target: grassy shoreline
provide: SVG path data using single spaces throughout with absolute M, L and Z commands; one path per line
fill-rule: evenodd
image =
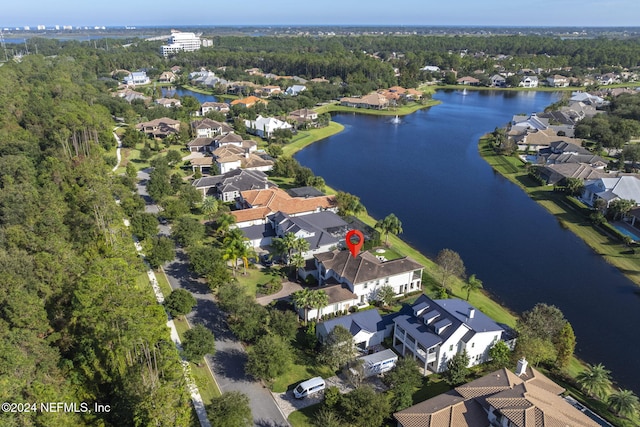
M 318 114 L 336 112 L 342 112 L 360 114 L 384 116 L 403 116 L 411 114 L 419 110 L 431 107 L 440 104 L 440 101 L 434 100 L 429 100 L 424 103 L 411 103 L 407 105 L 381 110 L 363 108 L 349 107 L 340 105 L 334 102 L 334 103 L 323 105 L 314 109 Z

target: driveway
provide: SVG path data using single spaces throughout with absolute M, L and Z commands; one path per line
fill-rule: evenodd
M 288 299 L 291 294 L 299 290 L 303 289 L 301 285 L 293 282 L 288 281 L 284 281 L 281 291 L 274 294 L 264 296 L 256 299 L 259 304 L 265 306 L 275 300 L 283 300 Z
M 188 261 L 186 253 L 179 247 L 176 252 L 176 258 L 164 266 L 165 272 L 172 289 L 182 288 L 188 291 L 196 298 L 197 304 L 194 309 L 187 317 L 192 324 L 202 324 L 212 331 L 215 337 L 216 351 L 215 356 L 207 356 L 207 362 L 211 368 L 221 392 L 238 391 L 246 394 L 249 398 L 255 426 L 262 427 L 284 427 L 289 425 L 272 396 L 269 390 L 259 382 L 245 375 L 246 353 L 242 345 L 228 329 L 224 313 L 218 307 L 206 283 L 193 275 L 188 268 Z M 138 186 L 139 194 L 144 197 L 147 203 L 146 212 L 158 212 L 158 208 L 150 199 L 143 184 Z M 146 184 L 149 170 L 138 172 L 138 178 Z M 160 226 L 160 233 L 170 235 L 170 226 Z

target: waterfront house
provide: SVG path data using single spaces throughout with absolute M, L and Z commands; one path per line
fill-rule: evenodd
M 640 205 L 640 179 L 636 176 L 626 175 L 624 176 L 609 178 L 602 178 L 586 181 L 582 196 L 581 197 L 584 202 L 590 206 L 595 206 L 598 199 L 603 200 L 607 207 L 615 200 L 628 200 L 633 201 L 634 206 Z
M 570 79 L 566 77 L 561 75 L 554 75 L 548 77 L 547 80 L 548 85 L 552 87 L 568 87 L 570 83 Z
M 264 139 L 270 139 L 272 136 L 274 131 L 278 129 L 292 129 L 292 126 L 288 123 L 277 119 L 273 117 L 263 117 L 260 115 L 254 120 L 246 120 L 244 121 L 247 131 Z
M 389 104 L 389 100 L 384 96 L 375 92 L 362 97 L 345 97 L 340 99 L 340 104 L 344 106 L 359 108 L 378 109 L 380 110 L 388 108 Z
M 176 79 L 176 77 L 174 73 L 170 71 L 164 71 L 158 78 L 158 82 L 163 83 L 173 83 Z
M 334 196 L 302 197 L 293 197 L 283 190 L 278 188 L 272 188 L 262 187 L 262 189 L 254 189 L 240 192 L 236 205 L 238 209 L 231 212 L 236 220 L 236 225 L 240 228 L 248 227 L 253 225 L 264 224 L 268 221 L 268 216 L 279 211 L 292 216 L 299 216 L 327 210 L 337 213 L 337 203 Z
M 527 360 L 521 359 L 518 363 L 515 373 L 505 368 L 498 370 L 466 384 L 459 386 L 452 390 L 419 403 L 394 414 L 398 427 L 466 427 L 489 426 L 511 427 L 548 426 L 597 427 L 601 426 L 561 396 L 565 390 L 535 369 L 528 366 Z
M 393 348 L 404 357 L 413 357 L 424 370 L 424 374 L 444 372 L 447 368 L 447 362 L 456 354 L 466 351 L 469 358 L 469 366 L 474 366 L 489 360 L 489 350 L 497 342 L 502 339 L 504 328 L 465 301 L 458 299 L 451 299 L 433 300 L 425 295 L 421 295 L 412 306 L 412 313 L 400 315 L 394 318 Z
M 490 80 L 490 85 L 493 87 L 506 87 L 506 79 L 502 76 L 498 74 L 494 74 L 496 75 L 491 76 L 489 80 Z
M 151 101 L 151 97 L 146 96 L 142 93 L 129 88 L 125 88 L 113 93 L 113 95 L 124 99 L 130 103 L 135 100 L 141 100 L 145 103 Z
M 519 83 L 519 86 L 522 87 L 529 88 L 533 88 L 538 87 L 539 83 L 538 77 L 534 76 L 524 76 Z
M 316 111 L 310 109 L 301 109 L 290 112 L 287 116 L 287 120 L 291 121 L 297 124 L 298 127 L 302 127 L 306 126 L 313 127 L 317 126 L 318 114 Z
M 466 76 L 460 78 L 456 80 L 457 84 L 463 85 L 467 85 L 476 86 L 480 84 L 480 80 L 476 78 L 470 76 Z
M 384 260 L 368 252 L 362 252 L 353 258 L 349 251 L 334 250 L 330 252 L 321 253 L 314 256 L 316 262 L 315 271 L 310 273 L 317 277 L 319 285 L 332 284 L 338 284 L 345 285 L 357 296 L 359 305 L 364 306 L 377 299 L 377 293 L 379 289 L 385 286 L 391 287 L 397 296 L 420 290 L 422 274 L 424 267 L 409 257 L 404 257 L 391 260 Z
M 215 111 L 220 112 L 225 114 L 229 112 L 229 104 L 218 102 L 204 102 L 201 106 L 201 115 L 205 115 L 211 111 Z

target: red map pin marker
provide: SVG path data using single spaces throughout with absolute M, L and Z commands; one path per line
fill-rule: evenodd
M 364 237 L 362 233 L 358 230 L 350 230 L 346 235 L 346 242 L 347 246 L 353 257 L 355 257 L 359 254 L 360 250 L 364 243 Z M 358 241 L 355 243 L 351 240 L 354 236 L 358 238 Z

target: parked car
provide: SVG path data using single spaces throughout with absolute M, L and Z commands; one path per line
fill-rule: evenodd
M 265 254 L 261 256 L 260 255 L 260 260 L 261 264 L 267 267 L 273 265 L 273 261 L 271 255 L 269 254 Z
M 324 390 L 326 385 L 324 380 L 320 377 L 315 377 L 301 383 L 296 387 L 294 388 L 293 393 L 295 398 L 300 399 L 306 397 Z
M 168 223 L 167 219 L 163 217 L 158 217 L 158 219 L 159 223 L 163 225 L 167 225 Z

